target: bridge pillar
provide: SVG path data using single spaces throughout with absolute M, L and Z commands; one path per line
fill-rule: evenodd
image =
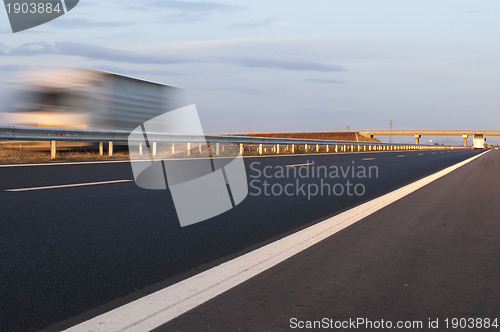
M 464 146 L 463 144 L 464 147 L 467 146 L 467 141 L 468 135 L 464 135 L 466 134 L 462 135 L 464 142 Z
M 417 134 L 414 135 L 415 140 L 415 144 L 419 144 L 419 140 L 421 137 L 421 135 Z

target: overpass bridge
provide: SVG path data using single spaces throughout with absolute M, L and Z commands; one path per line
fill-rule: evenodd
M 359 133 L 365 135 L 372 137 L 377 136 L 407 135 L 414 136 L 416 144 L 419 144 L 420 137 L 424 135 L 429 136 L 439 136 L 443 135 L 454 136 L 462 136 L 464 140 L 464 146 L 466 146 L 468 137 L 476 135 L 493 136 L 500 136 L 500 130 L 481 130 L 459 129 L 374 129 L 372 130 L 360 130 Z

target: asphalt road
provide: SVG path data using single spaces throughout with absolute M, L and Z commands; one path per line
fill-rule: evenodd
M 218 217 L 184 228 L 180 228 L 169 191 L 157 191 L 141 189 L 131 182 L 89 186 L 17 192 L 5 191 L 11 189 L 129 179 L 133 179 L 129 163 L 101 163 L 51 166 L 0 167 L 0 201 L 3 209 L 0 219 L 0 288 L 0 331 L 34 330 L 45 328 L 60 329 L 74 324 L 178 281 L 352 207 L 479 153 L 467 149 L 441 152 L 421 152 L 417 151 L 245 158 L 248 180 L 254 179 L 264 167 L 314 163 L 314 167 L 321 166 L 377 166 L 379 176 L 365 179 L 349 176 L 340 180 L 327 180 L 333 183 L 349 181 L 362 184 L 366 190 L 363 195 L 319 196 L 308 198 L 300 193 L 292 196 L 255 196 L 256 190 L 250 187 L 250 195 L 237 207 Z M 271 177 L 268 183 L 285 185 L 291 179 Z M 300 179 L 307 184 L 320 184 L 321 178 Z
M 491 152 L 413 193 L 314 246 L 162 326 L 157 331 L 286 331 L 319 321 L 329 328 L 338 324 L 345 324 L 346 330 L 366 330 L 379 324 L 392 324 L 394 330 L 412 330 L 403 328 L 395 329 L 399 321 L 422 331 L 463 330 L 497 331 L 500 324 L 500 172 L 500 151 Z M 488 329 L 484 327 L 485 318 L 498 325 Z M 467 329 L 451 328 L 454 322 L 465 325 Z M 452 320 L 475 318 L 473 325 L 468 321 Z M 361 318 L 360 325 L 347 325 Z

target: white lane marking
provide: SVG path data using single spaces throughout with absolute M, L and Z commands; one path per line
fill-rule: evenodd
M 456 164 L 392 192 L 375 199 L 300 231 L 196 275 L 171 286 L 129 303 L 70 328 L 66 331 L 144 331 L 151 330 L 166 323 L 171 320 L 221 294 L 308 248 L 385 207 L 483 155 L 483 153 Z
M 370 160 L 374 160 L 377 158 L 364 158 L 361 160 L 366 161 Z
M 407 156 L 405 155 L 398 155 L 397 157 L 399 158 Z
M 308 162 L 310 163 L 296 164 L 288 165 L 284 165 L 284 167 L 290 167 L 305 166 L 314 165 L 314 162 Z
M 101 185 L 108 184 L 123 183 L 128 182 L 132 182 L 135 180 L 115 180 L 111 181 L 94 182 L 84 183 L 71 184 L 63 185 L 57 185 L 51 186 L 37 187 L 25 188 L 11 189 L 7 189 L 4 191 L 11 192 L 20 192 L 27 191 L 44 190 L 51 189 L 68 188 L 75 187 L 88 186 Z

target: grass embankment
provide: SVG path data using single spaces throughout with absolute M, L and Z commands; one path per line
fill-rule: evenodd
M 36 163 L 59 162 L 68 162 L 91 161 L 114 160 L 126 160 L 130 158 L 127 152 L 118 152 L 111 156 L 106 155 L 102 156 L 99 156 L 98 152 L 80 151 L 62 151 L 57 153 L 57 160 L 51 160 L 50 152 L 23 150 L 22 151 L 16 150 L 0 150 L 0 164 L 15 164 Z

